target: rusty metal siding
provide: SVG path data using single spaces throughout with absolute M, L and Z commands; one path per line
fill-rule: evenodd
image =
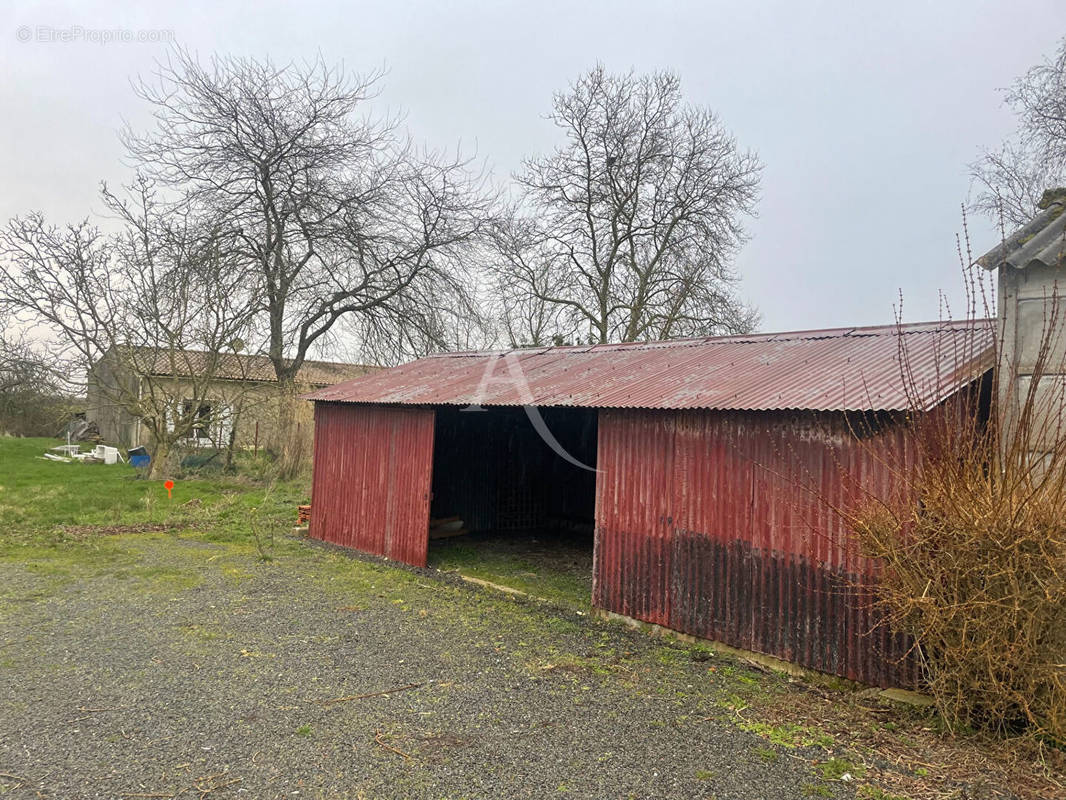
M 670 628 L 768 654 L 811 668 L 880 686 L 912 686 L 915 681 L 915 663 L 905 657 L 909 643 L 881 625 L 869 601 L 876 574 L 875 565 L 858 554 L 833 506 L 845 506 L 866 490 L 883 494 L 894 490 L 895 467 L 904 466 L 910 452 L 904 431 L 890 426 L 874 439 L 856 440 L 842 415 L 830 414 L 604 410 L 600 412 L 593 603 L 601 607 Z M 878 452 L 887 447 L 896 455 L 886 461 Z
M 426 565 L 428 521 L 435 417 L 433 409 L 356 406 L 316 402 L 310 536 L 417 566 Z
M 671 505 L 664 499 L 671 489 L 673 478 L 674 417 L 669 414 L 646 414 L 600 411 L 598 435 L 598 474 L 596 494 L 593 603 L 599 606 L 628 616 L 663 625 L 670 625 L 669 602 L 671 594 L 667 589 L 668 533 L 671 527 Z

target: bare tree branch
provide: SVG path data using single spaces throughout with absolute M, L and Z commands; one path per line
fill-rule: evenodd
M 1004 94 L 1005 101 L 1018 118 L 1018 131 L 998 149 L 983 152 L 980 158 L 970 165 L 971 175 L 977 191 L 970 205 L 971 209 L 991 219 L 1006 229 L 1021 227 L 1030 221 L 1036 212 L 1044 191 L 1066 183 L 1066 39 L 1063 39 L 1054 59 L 1035 66 L 1018 79 Z
M 730 262 L 745 238 L 740 218 L 754 212 L 760 168 L 756 155 L 741 150 L 711 111 L 684 105 L 677 76 L 670 73 L 611 75 L 600 65 L 554 98 L 553 120 L 567 140 L 549 156 L 528 159 L 517 181 L 522 190 L 521 200 L 495 232 L 495 280 L 510 340 L 536 344 L 579 337 L 582 330 L 592 342 L 628 341 L 749 331 L 758 318 L 735 294 L 737 279 Z
M 240 257 L 251 267 L 262 298 L 266 348 L 280 383 L 292 384 L 309 351 L 326 343 L 339 320 L 354 318 L 349 328 L 366 338 L 362 347 L 388 361 L 443 346 L 441 304 L 419 305 L 417 299 L 455 297 L 452 307 L 469 303 L 462 255 L 481 235 L 493 203 L 481 176 L 472 174 L 467 158 L 419 150 L 400 134 L 398 120 L 363 117 L 364 106 L 375 93 L 380 75 L 354 76 L 321 60 L 277 67 L 268 60 L 214 57 L 206 64 L 179 50 L 156 73 L 154 81 L 137 83 L 138 94 L 154 108 L 156 126 L 145 135 L 126 130 L 125 143 L 136 166 L 175 192 L 175 205 L 230 231 Z
M 164 467 L 168 450 L 198 424 L 200 407 L 210 391 L 225 355 L 234 342 L 248 335 L 258 302 L 247 274 L 218 230 L 204 227 L 159 206 L 152 183 L 142 178 L 123 197 L 103 188 L 103 200 L 120 225 L 119 232 L 106 236 L 87 222 L 62 228 L 50 225 L 38 213 L 11 220 L 0 236 L 0 308 L 51 331 L 62 354 L 72 358 L 85 373 L 93 372 L 94 383 L 109 404 L 121 407 L 148 429 L 154 449 L 153 469 Z M 184 376 L 180 396 L 170 384 L 174 375 Z
M 11 324 L 7 314 L 0 312 L 0 433 L 28 436 L 52 436 L 59 430 L 75 406 L 70 366 L 60 355 L 32 339 L 25 329 Z

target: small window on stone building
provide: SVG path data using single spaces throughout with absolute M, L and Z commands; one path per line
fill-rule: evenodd
M 210 427 L 212 415 L 212 407 L 208 404 L 200 403 L 195 414 L 193 426 L 188 434 L 188 438 L 198 441 L 211 441 L 211 435 Z M 193 409 L 196 405 L 194 401 L 190 400 L 186 400 L 183 404 L 182 412 L 184 417 L 188 418 L 192 415 Z

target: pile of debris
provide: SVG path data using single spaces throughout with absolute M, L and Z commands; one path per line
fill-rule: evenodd
M 64 463 L 100 463 L 112 465 L 120 462 L 125 463 L 125 459 L 117 448 L 103 445 L 98 445 L 92 450 L 85 452 L 81 452 L 79 444 L 64 444 L 52 448 L 41 457 L 46 460 Z
M 311 505 L 298 505 L 298 514 L 297 525 L 301 526 L 309 524 L 311 517 Z
M 66 437 L 68 445 L 72 442 L 89 442 L 95 445 L 101 443 L 101 436 L 99 428 L 96 422 L 85 419 L 84 414 L 78 414 L 68 424 L 65 429 L 60 435 Z

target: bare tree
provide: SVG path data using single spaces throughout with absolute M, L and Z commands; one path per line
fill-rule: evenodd
M 757 315 L 737 298 L 731 259 L 745 238 L 740 219 L 754 210 L 761 167 L 754 153 L 743 152 L 711 111 L 683 103 L 678 76 L 668 73 L 611 75 L 600 65 L 555 96 L 551 118 L 566 139 L 551 155 L 527 159 L 523 173 L 515 178 L 522 194 L 508 222 L 497 229 L 497 282 L 509 288 L 501 301 L 512 311 L 522 304 L 532 315 L 523 326 L 522 338 L 568 338 L 573 330 L 586 330 L 592 342 L 627 341 L 749 331 Z
M 207 424 L 200 413 L 231 344 L 248 334 L 256 302 L 248 278 L 217 230 L 198 228 L 190 219 L 159 209 L 151 183 L 141 179 L 125 199 L 104 188 L 103 200 L 120 227 L 115 234 L 105 235 L 87 222 L 65 227 L 50 226 L 39 213 L 13 219 L 0 235 L 0 308 L 52 331 L 58 350 L 73 360 L 86 374 L 93 373 L 95 386 L 108 403 L 123 408 L 148 429 L 153 451 L 153 476 L 166 467 L 168 452 L 196 426 Z M 179 394 L 166 374 L 186 376 Z
M 491 337 L 487 331 L 490 321 L 481 308 L 478 265 L 484 262 L 478 248 L 469 243 L 463 265 L 452 273 L 446 281 L 416 281 L 389 302 L 357 314 L 348 314 L 338 327 L 337 343 L 330 348 L 343 350 L 344 339 L 357 343 L 360 361 L 390 365 L 442 351 L 478 349 L 490 345 Z
M 979 160 L 971 164 L 971 173 L 978 191 L 971 205 L 974 210 L 1010 228 L 1024 226 L 1036 212 L 1045 190 L 1066 183 L 1066 38 L 1064 38 L 1055 57 L 1031 68 L 1005 92 L 1005 101 L 1018 118 L 1018 131 L 998 149 L 984 152 Z
M 230 230 L 239 255 L 253 270 L 262 298 L 266 348 L 281 387 L 290 390 L 309 351 L 325 342 L 339 320 L 357 315 L 355 326 L 366 338 L 365 349 L 394 361 L 412 348 L 438 345 L 440 325 L 432 307 L 418 304 L 417 297 L 453 297 L 464 303 L 461 257 L 466 246 L 481 234 L 491 202 L 480 176 L 471 175 L 466 158 L 418 150 L 401 133 L 396 119 L 373 120 L 362 113 L 376 89 L 378 76 L 358 77 L 322 62 L 276 66 L 267 59 L 215 57 L 205 64 L 178 50 L 151 80 L 137 83 L 138 94 L 154 108 L 155 129 L 143 134 L 125 131 L 126 146 L 138 168 L 173 190 L 177 205 Z
M 569 276 L 566 270 L 554 269 L 551 259 L 537 260 L 532 255 L 537 234 L 528 221 L 515 217 L 500 231 L 497 241 L 503 267 L 492 274 L 491 289 L 498 306 L 500 333 L 510 347 L 537 347 L 579 343 L 582 332 L 588 329 L 588 323 L 567 304 L 555 302 L 552 298 L 566 295 Z M 516 264 L 526 264 L 523 280 L 515 280 Z
M 494 287 L 500 302 L 499 331 L 510 347 L 536 347 L 580 344 L 580 332 L 583 328 L 579 320 L 560 305 L 548 302 L 529 291 L 525 286 L 499 280 Z
M 40 436 L 55 435 L 77 405 L 68 381 L 69 367 L 57 353 L 48 350 L 29 336 L 26 330 L 11 324 L 7 314 L 0 313 L 0 432 L 17 435 Z

